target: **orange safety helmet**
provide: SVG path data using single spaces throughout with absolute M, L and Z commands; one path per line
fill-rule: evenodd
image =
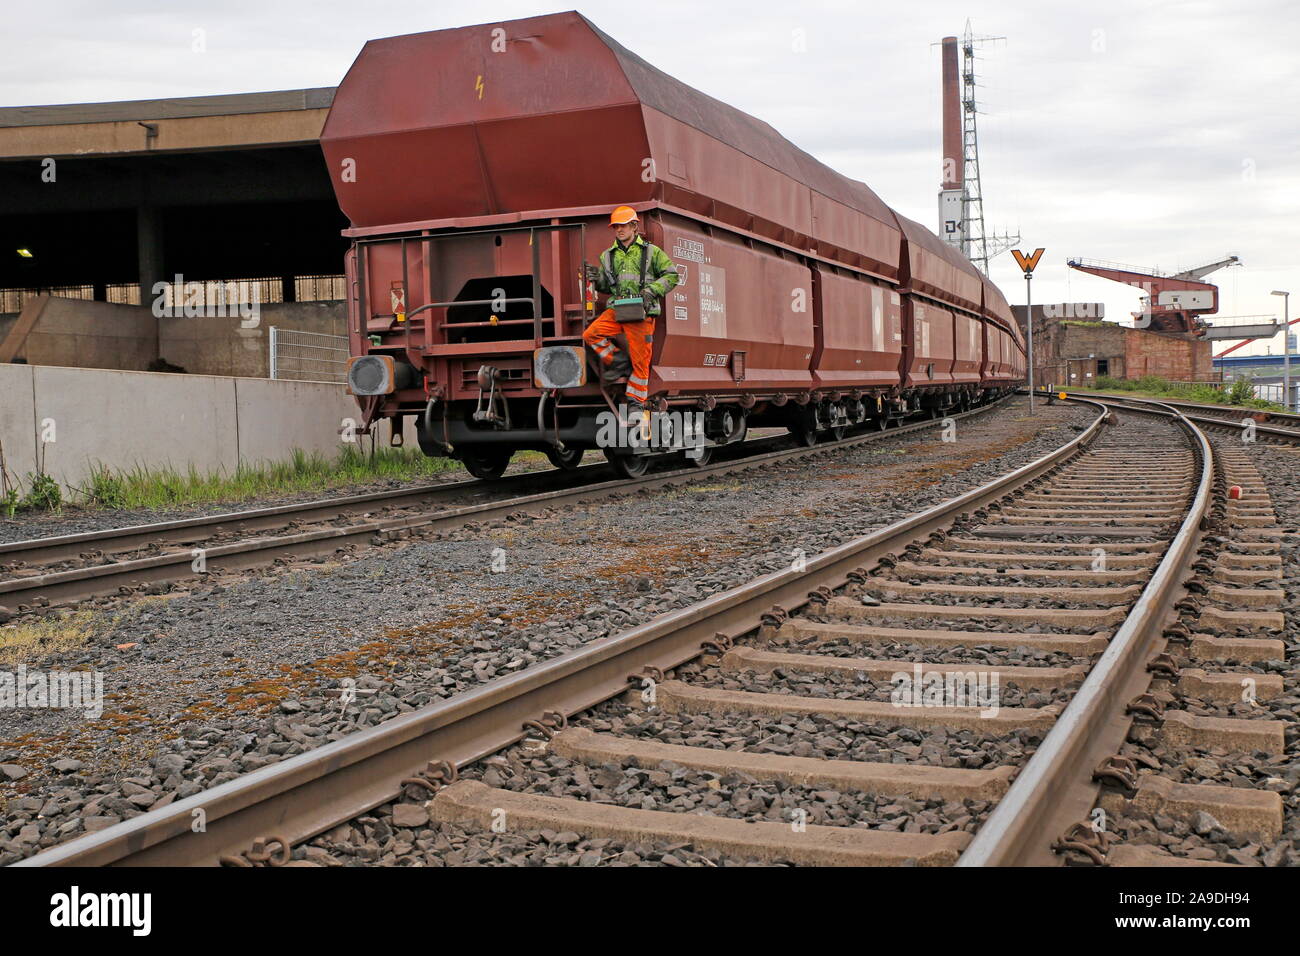
M 626 205 L 622 205 L 613 210 L 610 219 L 610 226 L 621 225 L 638 221 L 637 214 L 633 208 Z

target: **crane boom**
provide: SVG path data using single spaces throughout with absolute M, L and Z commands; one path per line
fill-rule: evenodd
M 1232 265 L 1240 265 L 1239 257 L 1232 255 L 1218 261 L 1178 273 L 1171 278 L 1198 280 L 1221 268 Z

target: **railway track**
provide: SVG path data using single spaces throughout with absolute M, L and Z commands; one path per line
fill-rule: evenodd
M 1175 408 L 1187 414 L 1195 415 L 1203 412 L 1210 417 L 1221 417 L 1226 413 L 1256 414 L 1264 416 L 1261 422 L 1287 428 L 1300 428 L 1300 414 L 1286 412 L 1208 404 L 1188 401 L 1160 399 L 1160 404 Z M 1076 391 L 1073 393 L 1101 399 L 1110 398 L 1131 398 L 1131 396 L 1109 393 L 1081 392 Z
M 101 596 L 163 590 L 170 584 L 217 571 L 235 571 L 332 554 L 356 544 L 376 544 L 520 514 L 527 514 L 607 497 L 695 481 L 827 452 L 939 426 L 941 420 L 926 420 L 807 447 L 787 448 L 784 436 L 754 439 L 726 449 L 726 459 L 703 467 L 676 468 L 631 479 L 609 480 L 606 465 L 588 465 L 566 472 L 515 475 L 493 482 L 464 481 L 108 530 L 0 544 L 0 605 L 18 611 L 67 605 Z M 998 406 L 1001 401 L 950 417 L 957 419 L 978 415 Z M 492 500 L 469 504 L 460 503 L 468 496 L 490 496 Z M 537 491 L 538 484 L 558 486 Z
M 1252 440 L 1267 443 L 1300 445 L 1300 416 L 1249 408 L 1234 408 L 1185 402 L 1170 402 L 1110 395 L 1099 395 L 1088 392 L 1067 390 L 1066 394 L 1076 398 L 1086 398 L 1116 407 L 1142 411 L 1176 409 L 1195 424 L 1217 431 L 1241 433 L 1248 421 L 1253 432 Z
M 607 846 L 687 846 L 709 863 L 756 859 L 800 863 L 1000 865 L 1068 861 L 1142 864 L 1190 862 L 1143 845 L 1111 846 L 1114 829 L 1096 821 L 1159 811 L 1178 820 L 1208 812 L 1223 826 L 1267 834 L 1281 825 L 1278 793 L 1186 783 L 1163 776 L 1161 762 L 1130 750 L 1159 741 L 1166 747 L 1277 746 L 1282 730 L 1272 719 L 1202 716 L 1197 705 L 1239 691 L 1240 675 L 1207 662 L 1226 660 L 1238 669 L 1279 654 L 1277 592 L 1259 585 L 1277 575 L 1277 541 L 1265 495 L 1250 483 L 1241 501 L 1224 500 L 1225 481 L 1248 482 L 1249 465 L 1235 456 L 1216 474 L 1211 446 L 1198 428 L 1170 408 L 1167 419 L 1126 419 L 1121 427 L 1093 426 L 1059 450 L 983 487 L 792 567 L 521 672 L 38 855 L 21 865 L 281 863 L 312 837 L 316 855 L 344 852 L 324 838 L 352 820 L 355 833 L 387 821 L 463 828 L 500 841 L 499 824 L 523 841 L 560 829 Z M 1261 695 L 1277 691 L 1265 674 L 1252 675 Z M 191 832 L 199 808 L 209 822 L 205 833 Z

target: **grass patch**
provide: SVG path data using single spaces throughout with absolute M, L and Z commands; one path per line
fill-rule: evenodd
M 21 622 L 0 627 L 0 669 L 11 670 L 18 664 L 28 662 L 45 654 L 82 646 L 91 633 L 94 615 L 87 611 L 71 612 L 61 617 L 53 617 Z
M 1209 383 L 1176 383 L 1158 376 L 1145 376 L 1137 380 L 1118 379 L 1107 376 L 1098 376 L 1095 385 L 1083 386 L 1083 390 L 1127 393 L 1137 397 L 1166 398 L 1212 405 L 1242 407 L 1281 411 L 1280 405 L 1255 397 L 1249 380 L 1238 380 L 1225 389 L 1220 389 Z
M 416 449 L 384 447 L 368 453 L 349 445 L 332 459 L 295 448 L 287 461 L 238 468 L 232 475 L 223 471 L 201 472 L 193 467 L 186 470 L 138 468 L 118 473 L 97 462 L 85 485 L 73 489 L 77 503 L 83 507 L 117 509 L 155 509 L 225 502 L 236 502 L 265 496 L 327 490 L 383 480 L 406 481 L 431 477 L 459 467 L 459 463 L 448 459 L 428 457 Z M 17 511 L 57 510 L 61 503 L 58 495 L 51 494 L 49 486 L 59 487 L 45 475 L 28 475 L 28 492 L 17 503 Z

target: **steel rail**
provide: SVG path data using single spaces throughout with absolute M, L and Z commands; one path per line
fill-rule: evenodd
M 77 557 L 88 547 L 122 551 L 157 542 L 190 542 L 200 535 L 213 535 L 232 530 L 244 532 L 282 527 L 293 521 L 314 520 L 383 507 L 402 506 L 405 500 L 459 495 L 476 489 L 487 491 L 535 482 L 540 475 L 584 473 L 604 469 L 604 464 L 593 464 L 567 473 L 545 471 L 510 475 L 491 483 L 463 479 L 437 484 L 321 499 L 231 512 L 202 515 L 160 522 L 0 543 L 0 561 L 14 556 L 29 561 L 50 562 L 69 557 Z
M 1183 586 L 1210 508 L 1214 469 L 1212 450 L 1203 432 L 1178 410 L 1166 405 L 1166 411 L 1149 410 L 1174 417 L 1190 437 L 1201 464 L 1197 490 L 1175 537 L 1120 628 L 1032 757 L 958 860 L 957 866 L 1059 865 L 1050 843 L 1070 825 L 1088 816 L 1098 789 L 1090 777 L 1101 759 L 1117 752 L 1127 732 L 1129 719 L 1116 719 L 1149 678 L 1144 668 L 1173 605 L 1185 593 Z
M 940 426 L 943 419 L 931 419 L 894 428 L 870 432 L 836 441 L 754 454 L 701 467 L 688 467 L 634 478 L 578 484 L 556 490 L 439 511 L 368 521 L 346 526 L 323 527 L 292 534 L 253 538 L 204 548 L 171 551 L 156 555 L 41 574 L 0 579 L 0 604 L 49 606 L 69 604 L 92 597 L 115 594 L 155 584 L 201 577 L 215 570 L 244 570 L 282 560 L 332 553 L 356 541 L 417 529 L 435 530 L 588 501 L 655 488 L 683 484 L 794 459 L 815 456 Z M 982 414 L 998 406 L 1005 398 L 994 403 L 948 417 L 956 419 Z M 205 571 L 194 571 L 195 550 L 202 552 Z M 754 444 L 769 442 L 773 439 L 759 438 Z M 596 473 L 605 466 L 591 465 Z
M 1102 412 L 1086 429 L 1052 452 L 970 491 L 808 559 L 805 565 L 772 573 L 539 664 L 252 773 L 154 811 L 50 849 L 13 866 L 174 865 L 217 864 L 222 856 L 239 854 L 259 839 L 275 835 L 296 844 L 397 797 L 401 781 L 435 760 L 463 766 L 523 739 L 523 723 L 551 710 L 571 716 L 627 690 L 629 678 L 649 666 L 670 670 L 700 655 L 703 643 L 723 634 L 734 638 L 759 628 L 774 605 L 790 612 L 805 605 L 814 586 L 842 587 L 859 568 L 949 525 L 956 516 L 978 509 L 1060 467 L 1094 439 L 1109 414 L 1099 403 L 1088 401 Z M 201 810 L 206 825 L 203 832 L 193 832 L 192 823 Z

